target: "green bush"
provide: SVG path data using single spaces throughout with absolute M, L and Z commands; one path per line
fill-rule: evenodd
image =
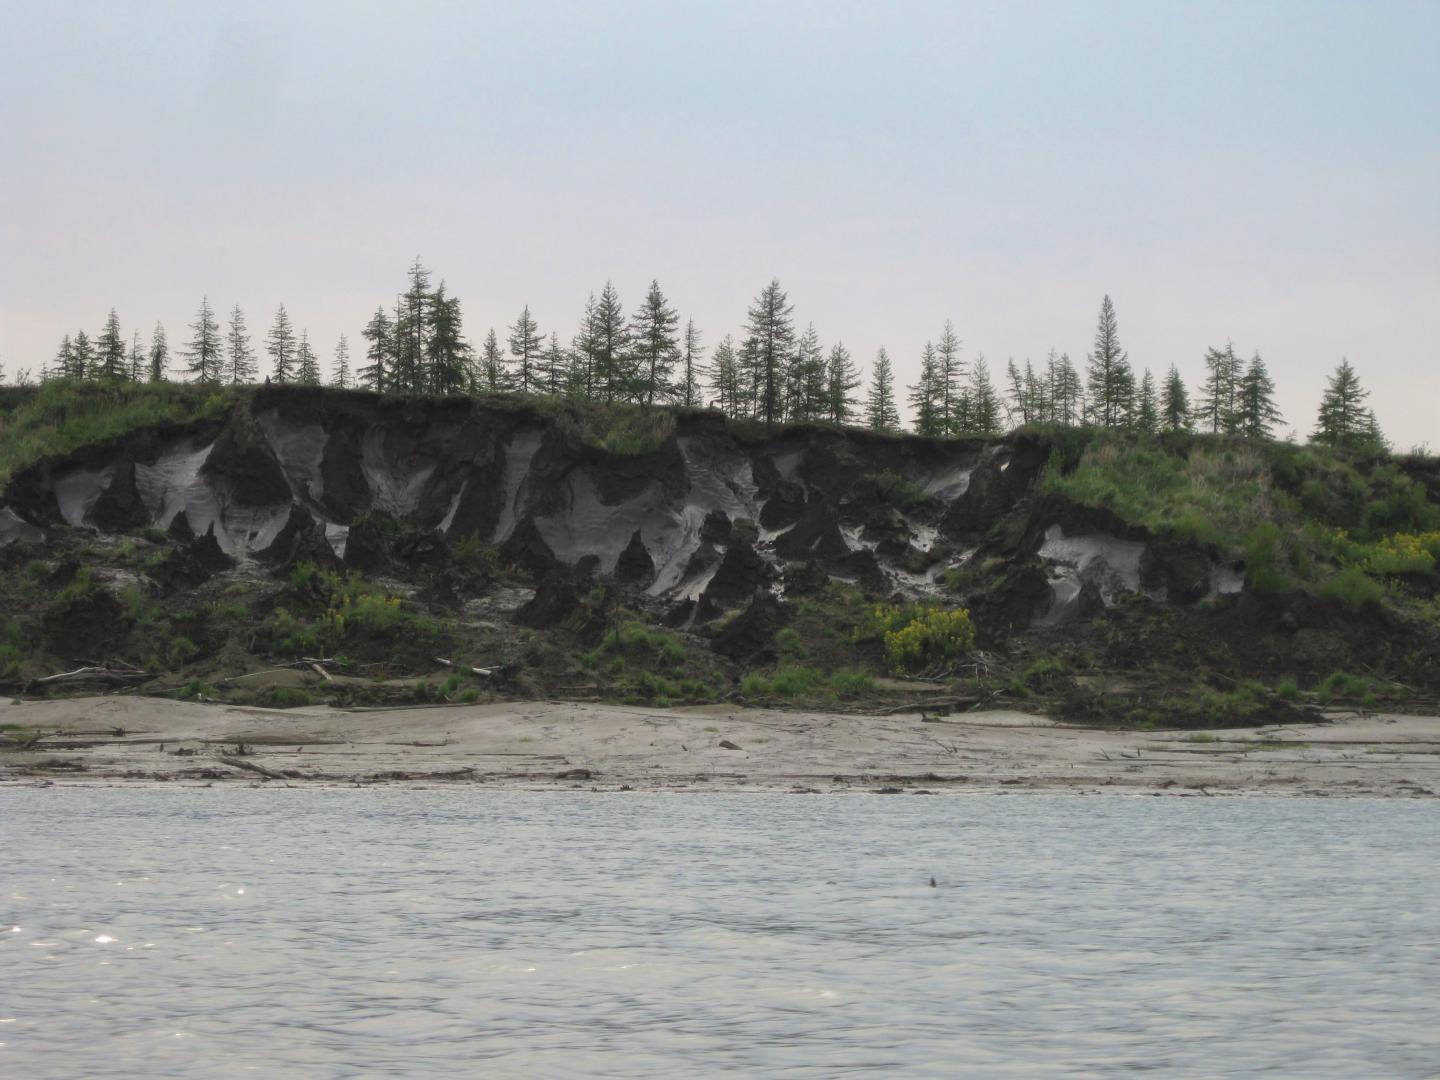
M 930 609 L 900 628 L 887 631 L 884 636 L 886 658 L 891 670 L 900 673 L 917 673 L 952 662 L 967 654 L 974 647 L 975 633 L 967 609 L 944 610 Z
M 1358 566 L 1348 566 L 1320 585 L 1319 591 L 1321 595 L 1339 602 L 1351 610 L 1358 610 L 1368 605 L 1379 604 L 1385 595 L 1383 587 L 1369 576 Z
M 671 634 L 637 620 L 628 620 L 605 636 L 601 643 L 601 651 L 650 661 L 666 668 L 676 668 L 684 662 L 685 652 L 683 644 Z
M 314 704 L 314 699 L 309 693 L 302 689 L 291 687 L 277 686 L 270 688 L 267 697 L 270 705 L 277 708 L 292 708 L 308 706 Z

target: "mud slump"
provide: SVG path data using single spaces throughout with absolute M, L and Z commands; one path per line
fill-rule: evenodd
M 680 413 L 673 433 L 645 453 L 616 455 L 585 442 L 573 425 L 532 407 L 463 400 L 397 402 L 357 393 L 279 388 L 254 393 L 217 425 L 150 431 L 105 452 L 45 462 L 17 478 L 0 507 L 0 545 L 40 539 L 48 527 L 115 532 L 154 528 L 190 538 L 212 534 L 221 553 L 242 561 L 264 555 L 302 525 L 344 559 L 355 524 L 378 513 L 407 530 L 524 548 L 537 568 L 555 564 L 613 576 L 661 601 L 733 607 L 759 590 L 783 596 L 791 581 L 823 576 L 862 583 L 872 592 L 912 597 L 942 594 L 945 570 L 1023 562 L 1041 569 L 1050 594 L 1030 612 L 1031 622 L 1056 625 L 1140 591 L 1164 600 L 1165 586 L 1146 583 L 1147 538 L 1084 527 L 1051 502 L 1021 524 L 1029 542 L 996 541 L 996 524 L 1026 509 L 1049 453 L 1045 444 L 1025 435 L 990 441 L 898 439 L 831 429 L 785 429 L 772 438 L 740 435 L 712 413 Z M 1204 593 L 1237 591 L 1244 581 L 1237 567 L 1206 563 Z

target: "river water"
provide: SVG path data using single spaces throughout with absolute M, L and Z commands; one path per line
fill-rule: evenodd
M 1116 1076 L 1440 1077 L 1440 807 L 1435 802 L 1015 796 L 847 796 L 546 793 L 478 790 L 181 788 L 0 789 L 0 1075 L 7 1077 L 385 1077 L 801 1075 Z

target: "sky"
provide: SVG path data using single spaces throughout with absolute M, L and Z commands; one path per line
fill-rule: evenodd
M 378 304 L 391 304 L 417 254 L 462 299 L 469 338 L 504 329 L 527 303 L 544 331 L 573 337 L 587 295 L 612 279 L 630 309 L 654 277 L 710 344 L 741 329 L 749 303 L 773 276 L 786 287 L 798 320 L 867 362 L 883 344 L 904 383 L 916 377 L 921 349 L 952 318 L 970 359 L 983 353 L 998 377 L 1008 359 L 1042 361 L 1052 348 L 1084 361 L 1102 296 L 1112 296 L 1132 363 L 1160 375 L 1173 363 L 1194 384 L 1208 345 L 1262 353 L 1276 379 L 1287 428 L 1308 435 L 1326 378 L 1344 356 L 1356 367 L 1383 428 L 1400 449 L 1440 440 L 1440 2 L 1213 2 L 661 2 L 94 2 L 0 0 L 0 364 L 37 371 L 65 333 L 98 331 L 112 306 L 127 333 L 162 322 L 178 344 L 204 294 L 221 313 L 239 303 L 258 339 L 281 301 L 327 359 L 340 332 L 353 340 Z

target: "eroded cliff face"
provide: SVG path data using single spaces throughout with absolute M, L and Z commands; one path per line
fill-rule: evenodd
M 1184 603 L 1242 588 L 1241 570 L 1199 550 L 1176 551 L 1098 511 L 1082 511 L 1036 492 L 1051 449 L 1043 439 L 1024 435 L 990 441 L 941 441 L 815 428 L 787 428 L 769 435 L 739 429 L 710 413 L 679 414 L 672 432 L 643 453 L 616 454 L 597 447 L 572 413 L 464 400 L 395 401 L 333 390 L 278 388 L 258 391 L 225 416 L 184 427 L 154 429 L 33 467 L 14 478 L 0 504 L 0 544 L 32 543 L 57 530 L 128 532 L 151 528 L 181 539 L 201 538 L 231 561 L 284 561 L 318 553 L 366 570 L 378 559 L 425 558 L 424 535 L 451 545 L 472 536 L 538 577 L 567 568 L 618 582 L 670 607 L 674 626 L 747 602 L 760 589 L 782 597 L 829 578 L 856 582 L 875 595 L 940 595 L 948 571 L 1014 577 L 997 601 L 1013 625 L 1059 625 L 1136 592 Z M 381 550 L 398 529 L 410 538 L 408 548 Z

